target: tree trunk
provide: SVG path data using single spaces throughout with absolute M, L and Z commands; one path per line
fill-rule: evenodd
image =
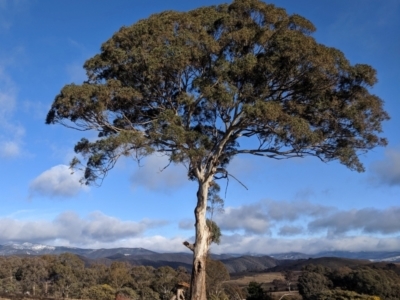
M 197 205 L 195 209 L 195 218 L 196 222 L 195 225 L 196 237 L 194 245 L 190 245 L 185 241 L 186 246 L 193 251 L 193 261 L 191 281 L 190 292 L 190 300 L 206 300 L 206 260 L 210 243 L 210 232 L 206 223 L 206 217 L 207 199 L 210 180 L 203 181 L 199 179 L 199 185 L 197 193 Z

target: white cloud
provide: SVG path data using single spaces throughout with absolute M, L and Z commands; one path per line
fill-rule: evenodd
M 12 216 L 0 218 L 0 244 L 10 241 L 40 243 L 89 248 L 140 247 L 159 252 L 175 252 L 188 251 L 181 243 L 188 239 L 178 234 L 172 237 L 168 237 L 157 235 L 149 236 L 145 235 L 150 229 L 159 228 L 170 223 L 162 220 L 151 220 L 145 219 L 138 221 L 128 221 L 109 216 L 96 210 L 83 218 L 74 212 L 63 212 L 51 220 L 19 220 Z M 266 254 L 288 252 L 301 252 L 311 254 L 323 251 L 397 251 L 400 247 L 400 236 L 387 235 L 375 235 L 369 232 L 357 236 L 353 235 L 297 235 L 302 230 L 301 226 L 284 225 L 279 227 L 282 237 L 266 235 L 264 229 L 270 225 L 264 223 L 263 226 L 254 225 L 253 232 L 249 231 L 243 234 L 229 232 L 225 230 L 222 235 L 221 244 L 212 246 L 212 253 L 244 253 L 248 252 Z M 374 227 L 388 219 L 393 220 L 385 224 L 396 224 L 395 216 L 399 214 L 400 207 L 390 215 L 390 210 L 375 211 L 377 214 L 376 221 L 366 221 L 369 225 Z M 363 210 L 359 210 L 361 215 L 369 219 L 373 219 L 369 214 L 365 215 Z M 247 224 L 251 218 L 244 221 L 242 226 L 252 228 Z M 187 220 L 179 225 L 184 227 L 191 222 Z M 252 212 L 255 205 L 246 210 Z M 341 222 L 343 218 L 339 217 L 337 223 Z M 332 214 L 332 220 L 338 215 Z M 247 216 L 243 215 L 237 221 Z M 290 237 L 296 234 L 296 238 Z M 393 229 L 388 231 L 393 233 Z M 189 240 L 193 241 L 193 236 Z
M 317 204 L 312 203 L 308 201 L 274 201 L 267 200 L 265 203 L 269 218 L 275 221 L 294 221 L 306 216 L 320 216 L 325 215 L 329 212 L 336 209 L 335 208 Z
M 191 252 L 182 243 L 186 240 L 179 236 L 169 238 L 158 235 L 153 236 L 148 236 L 128 238 L 127 239 L 118 241 L 112 244 L 93 244 L 94 246 L 99 245 L 95 248 L 105 247 L 103 248 L 120 247 L 139 247 L 151 250 L 157 252 Z
M 340 237 L 359 232 L 363 234 L 386 235 L 400 234 L 400 206 L 383 209 L 373 208 L 362 208 L 346 210 L 340 210 L 333 207 L 316 204 L 306 201 L 282 201 L 264 200 L 253 204 L 236 207 L 227 207 L 224 213 L 216 216 L 214 219 L 224 233 L 228 234 L 245 232 L 249 235 L 254 235 L 261 236 L 265 235 L 278 236 L 293 236 L 297 235 L 314 237 L 321 234 L 332 237 Z M 182 222 L 179 227 L 184 228 L 186 222 Z
M 236 235 L 223 235 L 221 239 L 221 244 L 212 246 L 212 253 L 244 253 L 249 252 L 253 253 L 266 254 L 293 252 L 299 252 L 309 254 L 325 251 L 397 251 L 400 247 L 400 237 L 390 237 L 384 238 L 380 237 L 364 236 L 328 237 L 299 238 L 293 239 L 276 238 L 261 236 L 253 236 L 234 234 Z
M 20 146 L 19 146 L 17 142 L 13 141 L 6 141 L 0 143 L 0 156 L 5 158 L 14 157 L 18 156 L 21 152 Z
M 22 138 L 25 133 L 25 129 L 19 124 L 11 121 L 12 116 L 16 106 L 17 89 L 14 83 L 10 77 L 4 70 L 0 65 L 0 157 L 7 158 L 18 156 L 22 151 L 21 147 L 22 145 Z
M 79 173 L 75 173 L 71 174 L 71 171 L 67 165 L 57 165 L 47 170 L 42 173 L 36 178 L 31 182 L 29 188 L 31 197 L 38 195 L 50 197 L 50 198 L 57 197 L 71 197 L 75 196 L 82 190 L 87 190 L 88 188 L 80 183 L 79 181 L 81 177 Z
M 264 200 L 252 204 L 235 207 L 226 207 L 224 213 L 216 216 L 215 220 L 222 230 L 229 231 L 238 231 L 242 230 L 248 233 L 255 234 L 270 234 L 272 229 L 279 224 L 290 225 L 285 223 L 289 222 L 291 226 L 299 226 L 294 223 L 305 218 L 313 219 L 327 215 L 337 210 L 335 208 L 312 203 L 308 201 L 283 201 Z M 288 228 L 281 230 L 281 234 L 285 235 L 289 234 Z M 291 234 L 294 234 L 293 229 Z
M 355 209 L 346 211 L 338 211 L 328 216 L 319 217 L 312 221 L 308 225 L 308 229 L 312 231 L 328 230 L 329 234 L 338 235 L 346 233 L 353 230 L 358 230 L 367 233 L 391 234 L 400 232 L 400 207 L 391 207 L 383 210 L 372 208 Z
M 9 218 L 1 218 L 0 221 L 0 242 L 3 243 L 9 241 L 32 242 L 36 243 L 45 242 L 54 244 L 57 241 L 61 241 L 65 244 L 80 246 L 109 245 L 113 245 L 116 243 L 122 243 L 121 240 L 136 238 L 140 237 L 146 230 L 165 225 L 166 221 L 154 220 L 142 220 L 138 222 L 130 221 L 123 221 L 114 217 L 108 216 L 100 212 L 96 211 L 83 218 L 73 212 L 65 212 L 59 215 L 53 221 L 38 221 L 26 220 L 22 221 Z M 142 247 L 138 244 L 137 247 Z
M 372 170 L 375 175 L 375 179 L 381 184 L 392 186 L 400 186 L 400 149 L 389 149 L 385 151 L 385 156 L 384 160 L 376 162 L 372 165 Z
M 141 167 L 137 169 L 131 177 L 131 180 L 133 187 L 137 187 L 141 186 L 149 190 L 170 193 L 188 183 L 187 170 L 181 165 L 176 165 L 172 164 L 168 166 L 169 162 L 167 156 L 155 154 L 145 159 L 141 162 Z
M 249 233 L 253 233 L 260 234 L 269 232 L 270 222 L 269 224 L 269 219 L 265 211 L 263 211 L 261 204 L 254 204 L 252 205 L 246 205 L 235 208 L 229 207 L 226 208 L 224 213 L 219 215 L 215 217 L 215 220 L 222 230 L 233 231 L 239 230 L 243 230 Z
M 283 236 L 292 236 L 301 234 L 304 231 L 302 227 L 298 226 L 295 226 L 285 225 L 280 228 L 279 229 L 278 235 Z

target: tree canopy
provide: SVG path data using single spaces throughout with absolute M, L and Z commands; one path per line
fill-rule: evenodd
M 298 15 L 288 15 L 285 10 L 259 0 L 235 0 L 231 4 L 203 7 L 187 12 L 166 11 L 139 21 L 131 26 L 123 27 L 101 46 L 101 52 L 85 62 L 88 80 L 81 85 L 67 84 L 56 97 L 46 119 L 47 124 L 57 123 L 80 130 L 96 130 L 99 137 L 93 141 L 83 137 L 76 145 L 74 150 L 85 159 L 83 183 L 89 184 L 103 178 L 121 156 L 132 156 L 138 159 L 155 152 L 166 154 L 172 163 L 182 163 L 187 167 L 189 179 L 198 181 L 196 212 L 196 245 L 185 244 L 194 252 L 194 274 L 200 274 L 204 281 L 207 250 L 212 239 L 205 219 L 209 189 L 215 180 L 230 176 L 226 167 L 235 155 L 247 154 L 279 159 L 314 156 L 326 162 L 336 160 L 353 170 L 364 171 L 358 155 L 378 146 L 386 145 L 387 141 L 380 136 L 381 122 L 389 118 L 383 107 L 383 101 L 368 91 L 376 82 L 376 71 L 366 64 L 352 65 L 339 50 L 319 44 L 311 35 L 316 30 L 311 22 Z M 71 163 L 74 168 L 81 163 L 77 157 Z
M 85 179 L 88 184 L 106 172 L 121 155 L 135 155 L 139 157 L 157 151 L 168 154 L 172 162 L 186 162 L 189 167 L 189 177 L 194 179 L 196 170 L 203 167 L 218 168 L 214 174 L 226 175 L 224 168 L 233 155 L 244 153 L 277 158 L 312 155 L 327 161 L 338 159 L 347 166 L 358 171 L 364 170 L 356 154 L 378 145 L 386 145 L 386 140 L 375 135 L 381 131 L 381 121 L 389 118 L 382 108 L 382 101 L 367 90 L 376 82 L 376 71 L 368 65 L 360 64 L 352 66 L 341 51 L 317 43 L 310 35 L 315 29 L 311 22 L 297 15 L 289 15 L 283 10 L 256 0 L 238 0 L 229 5 L 204 7 L 188 12 L 167 11 L 150 17 L 128 27 L 123 27 L 101 46 L 101 53 L 85 62 L 88 79 L 83 85 L 66 85 L 57 96 L 47 116 L 46 123 L 61 123 L 82 130 L 97 130 L 100 138 L 93 142 L 83 138 L 76 146 L 75 151 L 87 157 Z M 245 138 L 257 137 L 251 143 L 245 142 Z
M 399 276 L 396 272 L 396 265 L 394 268 L 381 266 L 358 266 L 353 269 L 347 268 L 335 269 L 333 270 L 320 266 L 307 265 L 304 269 L 298 281 L 299 292 L 303 299 L 309 300 L 316 299 L 320 300 L 329 299 L 368 299 L 372 300 L 377 299 L 398 299 L 400 290 Z

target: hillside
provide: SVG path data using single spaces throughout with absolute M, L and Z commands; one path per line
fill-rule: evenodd
M 351 267 L 362 264 L 364 265 L 369 263 L 382 261 L 383 263 L 396 262 L 396 258 L 400 257 L 398 252 L 327 252 L 310 255 L 296 252 L 276 254 L 269 256 L 226 254 L 217 255 L 212 253 L 211 258 L 222 261 L 230 273 L 262 272 L 269 271 L 280 272 L 284 270 L 301 270 L 306 264 L 318 264 L 333 268 L 344 266 Z M 40 255 L 49 254 L 58 255 L 66 252 L 78 255 L 84 261 L 86 265 L 90 265 L 96 262 L 102 264 L 109 265 L 114 261 L 124 261 L 134 265 L 142 265 L 151 266 L 157 268 L 161 266 L 169 266 L 176 268 L 180 266 L 190 269 L 192 264 L 192 255 L 190 252 L 168 253 L 160 253 L 142 248 L 123 248 L 101 249 L 88 249 L 65 247 L 57 247 L 37 244 L 25 243 L 20 244 L 16 243 L 11 243 L 4 245 L 0 245 L 0 255 L 7 256 L 13 255 L 22 256 Z M 324 257 L 319 256 L 326 254 Z
M 240 257 L 230 258 L 221 260 L 226 267 L 229 273 L 238 273 L 252 271 L 264 271 L 278 265 L 279 261 L 268 256 L 257 257 L 255 256 L 242 256 Z
M 300 271 L 304 267 L 311 264 L 316 265 L 321 265 L 329 268 L 334 269 L 342 267 L 348 267 L 350 268 L 361 265 L 366 265 L 372 263 L 368 260 L 350 259 L 346 258 L 332 257 L 318 257 L 320 258 L 315 258 L 292 260 L 281 260 L 279 264 L 269 269 L 269 271 L 274 272 L 280 272 L 288 270 L 295 271 Z

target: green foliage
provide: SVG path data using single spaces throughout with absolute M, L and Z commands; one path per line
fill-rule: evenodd
M 213 217 L 215 213 L 224 213 L 224 201 L 219 195 L 220 190 L 220 186 L 214 181 L 212 181 L 209 188 L 208 193 L 208 200 L 207 211 L 209 215 L 209 219 L 206 220 L 206 223 L 210 232 L 211 242 L 218 244 L 220 243 L 220 238 L 222 235 L 221 231 L 218 225 L 213 221 Z
M 208 298 L 219 299 L 221 300 L 227 297 L 225 293 L 223 283 L 229 280 L 230 276 L 228 271 L 225 266 L 221 261 L 212 260 L 211 258 L 207 258 L 206 277 L 206 286 L 207 294 Z
M 165 266 L 167 267 L 161 267 L 156 270 L 155 271 L 155 277 L 151 285 L 152 289 L 156 291 L 160 296 L 160 299 L 164 300 L 168 300 L 173 296 L 172 292 L 175 286 L 178 282 L 177 277 L 177 272 L 173 269 L 171 267 Z
M 363 64 L 351 65 L 340 51 L 317 43 L 311 36 L 315 28 L 309 21 L 299 15 L 288 15 L 284 10 L 258 0 L 235 0 L 232 4 L 204 7 L 188 12 L 169 11 L 153 15 L 130 26 L 123 27 L 101 46 L 101 52 L 84 64 L 89 79 L 82 85 L 66 85 L 56 97 L 46 119 L 47 124 L 59 123 L 77 129 L 98 131 L 98 139 L 94 141 L 83 139 L 76 144 L 75 151 L 86 159 L 84 182 L 91 183 L 105 175 L 120 156 L 133 155 L 139 159 L 155 151 L 167 154 L 173 163 L 187 162 L 189 179 L 197 179 L 201 170 L 206 170 L 216 178 L 226 178 L 228 174 L 225 167 L 236 154 L 250 154 L 274 158 L 316 156 L 325 161 L 338 160 L 351 169 L 362 171 L 363 167 L 357 155 L 380 145 L 386 145 L 386 140 L 377 136 L 381 131 L 381 122 L 389 118 L 380 99 L 367 90 L 377 82 L 375 69 Z M 254 138 L 260 143 L 253 148 L 242 147 L 238 139 Z M 75 159 L 71 165 L 79 164 L 79 159 Z
M 117 293 L 118 295 L 122 295 L 126 298 L 130 299 L 131 300 L 139 300 L 140 298 L 136 291 L 128 287 L 124 287 L 120 289 L 119 289 Z
M 37 257 L 30 258 L 23 258 L 22 265 L 17 272 L 20 274 L 19 279 L 23 292 L 28 292 L 32 295 L 44 295 L 45 293 L 44 287 L 42 283 L 48 279 L 49 275 L 49 270 L 47 262 Z
M 271 299 L 269 295 L 265 292 L 260 283 L 254 282 L 250 282 L 247 288 L 247 291 L 248 295 L 246 299 L 249 300 L 267 300 Z
M 378 299 L 393 300 L 397 299 L 400 294 L 400 277 L 393 268 L 381 269 L 364 266 L 352 270 L 346 267 L 332 270 L 318 266 L 307 266 L 299 278 L 298 285 L 299 291 L 305 300 L 352 299 Z
M 222 234 L 221 233 L 219 226 L 213 221 L 207 218 L 206 223 L 210 232 L 211 242 L 218 244 L 220 243 L 220 238 Z
M 224 292 L 230 300 L 240 300 L 245 299 L 244 293 L 245 295 L 245 293 L 242 288 L 237 285 L 232 284 L 228 283 L 225 283 L 224 286 Z
M 122 262 L 117 262 L 117 261 L 112 263 L 109 269 L 108 276 L 108 281 L 113 288 L 117 290 L 120 289 L 125 286 L 130 284 L 132 282 L 131 273 L 131 267 L 128 263 Z
M 106 284 L 102 284 L 104 285 L 96 285 L 86 289 L 83 291 L 82 295 L 84 298 L 96 300 L 114 300 L 116 291 L 110 286 Z
M 63 297 L 78 297 L 80 289 L 82 288 L 82 284 L 81 277 L 84 273 L 84 263 L 78 256 L 68 253 L 63 253 L 65 254 L 60 254 L 51 266 L 50 271 L 50 280 L 54 282 L 54 287 L 59 293 Z
M 209 219 L 212 220 L 215 213 L 223 213 L 224 211 L 224 203 L 223 199 L 219 196 L 220 190 L 220 186 L 219 186 L 215 181 L 211 182 L 210 187 L 208 193 L 208 201 L 209 205 L 207 207 L 207 211 L 209 214 Z
M 391 270 L 382 270 L 370 268 L 360 268 L 355 270 L 349 274 L 345 277 L 347 284 L 348 289 L 353 290 L 359 293 L 364 293 L 364 294 L 381 296 L 384 299 L 394 299 L 398 298 L 400 290 L 400 277 L 396 273 Z
M 331 281 L 322 274 L 315 272 L 305 272 L 299 277 L 298 286 L 299 292 L 303 297 L 304 299 L 315 300 L 319 300 L 319 293 L 323 291 L 328 290 L 332 287 Z
M 285 282 L 287 286 L 288 291 L 290 292 L 292 288 L 291 287 L 292 284 L 295 278 L 293 271 L 289 270 L 285 270 L 287 271 L 283 271 L 282 274 L 284 276 Z
M 353 291 L 333 290 L 327 290 L 319 292 L 315 299 L 322 300 L 380 300 L 380 298 L 376 296 L 362 295 L 357 293 Z
M 22 292 L 22 288 L 20 285 L 21 274 L 22 260 L 18 257 L 12 256 L 10 257 L 0 257 L 0 291 L 6 293 L 18 293 Z

